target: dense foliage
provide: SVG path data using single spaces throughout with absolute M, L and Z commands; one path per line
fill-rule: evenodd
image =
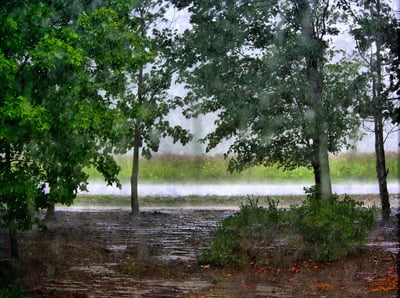
M 115 145 L 114 126 L 117 115 L 113 107 L 113 98 L 123 93 L 127 85 L 125 74 L 146 62 L 149 57 L 142 44 L 143 40 L 134 30 L 130 13 L 132 1 L 88 1 L 36 1 L 7 1 L 0 6 L 0 65 L 1 69 L 0 96 L 0 208 L 1 224 L 10 228 L 12 255 L 18 256 L 16 245 L 16 231 L 30 228 L 34 220 L 33 214 L 40 208 L 46 208 L 57 202 L 71 204 L 79 189 L 85 189 L 88 176 L 83 169 L 91 165 L 102 173 L 107 183 L 118 183 L 117 174 L 119 169 L 109 150 Z
M 257 200 L 250 200 L 248 204 L 242 205 L 239 212 L 227 218 L 220 222 L 213 234 L 210 248 L 204 251 L 199 258 L 199 262 L 203 264 L 210 264 L 218 266 L 230 264 L 241 264 L 253 262 L 267 263 L 274 260 L 268 259 L 270 254 L 268 250 L 280 248 L 286 254 L 286 258 L 294 260 L 310 258 L 316 261 L 331 261 L 343 258 L 361 248 L 365 243 L 368 232 L 372 226 L 373 220 L 373 213 L 371 209 L 362 208 L 362 203 L 356 202 L 346 195 L 342 200 L 335 193 L 325 200 L 320 200 L 314 187 L 306 191 L 306 199 L 301 206 L 292 206 L 291 210 L 278 209 L 278 202 L 269 199 L 268 207 L 258 206 Z
M 327 200 L 319 200 L 314 190 L 308 190 L 306 199 L 302 206 L 292 209 L 295 215 L 295 219 L 293 224 L 294 228 L 301 236 L 305 245 L 304 249 L 310 256 L 322 261 L 330 261 L 346 257 L 349 253 L 357 251 L 365 244 L 367 233 L 371 227 L 373 222 L 373 214 L 372 210 L 362 208 L 363 204 L 352 200 L 350 196 L 346 195 L 340 201 L 338 195 L 333 195 Z
M 251 1 L 145 0 L 101 1 L 34 0 L 30 1 L 2 1 L 0 12 L 0 223 L 9 228 L 13 256 L 17 256 L 16 231 L 29 229 L 35 221 L 34 213 L 39 209 L 51 207 L 56 203 L 71 204 L 79 190 L 85 190 L 88 182 L 87 168 L 94 167 L 109 184 L 119 184 L 117 176 L 119 168 L 111 153 L 133 149 L 134 158 L 132 170 L 132 214 L 138 213 L 137 190 L 139 150 L 147 157 L 158 150 L 160 138 L 168 136 L 184 144 L 191 139 L 189 132 L 179 126 L 173 126 L 166 119 L 170 111 L 187 104 L 184 114 L 188 117 L 206 113 L 217 113 L 216 130 L 205 137 L 209 150 L 225 139 L 234 139 L 228 153 L 230 171 L 239 171 L 255 165 L 277 165 L 289 170 L 303 166 L 312 168 L 320 195 L 330 198 L 331 187 L 328 153 L 336 153 L 348 144 L 348 139 L 358 127 L 360 117 L 375 116 L 380 126 L 383 118 L 392 117 L 395 123 L 398 111 L 394 95 L 398 94 L 398 26 L 386 18 L 387 9 L 374 13 L 380 1 L 364 1 L 372 17 L 356 18 L 352 32 L 358 43 L 360 52 L 366 53 L 374 44 L 377 51 L 367 77 L 360 73 L 360 62 L 333 48 L 331 40 L 340 32 L 340 22 L 348 19 L 346 13 L 352 11 L 345 1 Z M 191 14 L 190 27 L 179 39 L 165 19 L 174 3 Z M 179 68 L 182 81 L 191 89 L 184 101 L 170 96 L 168 90 L 174 82 Z M 380 60 L 387 62 L 390 85 L 383 89 L 381 69 L 385 66 Z M 370 79 L 376 88 L 372 88 L 374 106 L 367 101 L 366 78 Z M 386 166 L 378 161 L 379 175 L 386 179 Z M 380 135 L 380 157 L 383 152 Z M 378 44 L 383 46 L 380 56 Z
M 365 78 L 356 59 L 344 56 L 334 48 L 331 39 L 339 34 L 342 11 L 336 2 L 324 1 L 217 1 L 183 1 L 182 6 L 190 2 L 188 9 L 191 13 L 191 23 L 193 27 L 185 32 L 182 64 L 186 67 L 182 72 L 183 80 L 190 90 L 186 99 L 189 106 L 186 113 L 190 115 L 217 113 L 216 129 L 205 137 L 209 150 L 225 139 L 234 139 L 227 155 L 230 159 L 230 170 L 234 171 L 261 164 L 267 166 L 276 164 L 288 170 L 301 166 L 313 167 L 315 181 L 324 195 L 331 193 L 328 153 L 336 153 L 348 144 L 348 138 L 358 126 L 358 115 L 352 111 L 355 101 L 364 95 Z
M 221 221 L 212 236 L 211 247 L 202 253 L 199 257 L 200 264 L 210 264 L 218 266 L 233 264 L 244 264 L 255 260 L 259 261 L 258 252 L 254 248 L 267 247 L 272 243 L 273 236 L 271 234 L 279 232 L 279 225 L 283 224 L 284 211 L 277 208 L 277 203 L 271 199 L 269 202 L 269 208 L 259 206 L 257 201 L 250 198 L 248 204 L 242 204 L 239 212 Z

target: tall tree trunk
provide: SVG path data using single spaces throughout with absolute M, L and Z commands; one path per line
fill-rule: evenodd
M 313 27 L 314 23 L 312 9 L 308 1 L 297 1 L 299 13 L 302 17 L 302 37 L 308 47 L 305 52 L 306 67 L 307 75 L 307 81 L 309 88 L 309 103 L 315 114 L 313 133 L 313 138 L 315 151 L 312 163 L 313 163 L 316 186 L 319 193 L 319 197 L 322 199 L 328 198 L 331 194 L 331 184 L 328 153 L 328 143 L 327 130 L 323 104 L 322 99 L 323 66 L 324 44 L 321 36 L 317 36 Z
M 132 173 L 131 176 L 131 215 L 136 218 L 139 214 L 139 210 L 138 189 L 138 185 L 139 165 L 139 161 L 140 139 L 140 125 L 139 121 L 136 121 L 135 129 L 133 153 Z
M 141 114 L 135 116 L 136 118 L 134 132 L 133 160 L 132 166 L 131 183 L 131 213 L 132 217 L 137 217 L 139 214 L 138 186 L 139 164 L 139 152 L 142 144 L 141 135 Z M 143 93 L 143 66 L 139 68 L 138 79 L 138 100 L 139 106 L 142 106 L 144 102 Z
M 386 168 L 385 153 L 384 146 L 383 129 L 383 125 L 382 121 L 379 117 L 375 117 L 374 123 L 375 133 L 375 144 L 376 166 L 376 170 L 379 187 L 380 199 L 381 201 L 382 215 L 384 219 L 388 219 L 390 215 L 391 209 L 390 211 L 390 206 L 389 195 L 387 185 L 387 177 L 388 171 Z
M 376 38 L 376 64 L 373 68 L 377 72 L 372 74 L 372 94 L 375 105 L 374 125 L 375 143 L 376 166 L 376 170 L 379 188 L 382 212 L 383 219 L 387 219 L 390 215 L 390 208 L 389 195 L 387 187 L 387 176 L 388 172 L 386 168 L 384 144 L 383 111 L 383 105 L 382 90 L 383 86 L 382 69 L 381 51 L 382 43 L 379 34 Z M 379 19 L 381 16 L 381 12 L 380 1 L 378 0 L 376 3 L 377 14 Z M 371 61 L 371 65 L 373 66 L 375 62 Z

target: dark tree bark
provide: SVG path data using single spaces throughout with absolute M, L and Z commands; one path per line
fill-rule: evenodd
M 55 203 L 53 202 L 51 202 L 47 208 L 45 217 L 45 221 L 54 221 L 56 219 L 55 212 Z
M 330 174 L 329 159 L 327 150 L 318 146 L 319 150 L 318 151 L 313 158 L 312 163 L 316 188 L 318 192 L 318 198 L 328 198 L 332 193 Z
M 391 211 L 390 206 L 389 195 L 387 185 L 387 177 L 388 171 L 386 168 L 385 153 L 384 146 L 383 129 L 383 125 L 382 120 L 377 115 L 374 120 L 375 136 L 375 146 L 376 166 L 376 170 L 379 187 L 380 199 L 381 203 L 382 215 L 384 219 L 389 219 Z
M 11 223 L 9 226 L 9 231 L 10 249 L 11 257 L 15 259 L 19 259 L 19 251 L 17 235 L 17 230 L 15 226 L 15 223 Z
M 139 214 L 139 210 L 138 189 L 138 185 L 139 165 L 139 161 L 140 139 L 140 125 L 139 121 L 136 121 L 134 140 L 133 155 L 132 171 L 131 178 L 131 213 L 132 217 L 137 217 Z

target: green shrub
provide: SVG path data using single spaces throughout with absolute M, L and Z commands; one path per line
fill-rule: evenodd
M 270 241 L 270 233 L 264 233 L 264 231 L 276 228 L 283 222 L 284 211 L 277 208 L 279 203 L 268 198 L 268 208 L 258 206 L 258 199 L 253 199 L 248 197 L 248 204 L 241 204 L 239 212 L 221 221 L 218 225 L 212 236 L 211 247 L 200 255 L 199 260 L 200 264 L 210 264 L 218 266 L 222 266 L 228 264 L 242 264 L 247 262 L 256 257 L 252 254 L 254 243 L 264 243 Z
M 363 203 L 357 202 L 353 200 L 347 195 L 340 201 L 338 195 L 331 195 L 329 199 L 322 200 L 318 199 L 315 189 L 306 190 L 307 194 L 306 198 L 301 207 L 293 207 L 291 212 L 295 213 L 293 225 L 295 231 L 299 233 L 304 241 L 305 249 L 313 258 L 319 261 L 331 261 L 343 258 L 362 247 L 365 243 L 367 234 L 371 227 L 373 222 L 373 211 L 362 207 Z
M 221 221 L 212 235 L 211 247 L 202 253 L 199 258 L 199 263 L 221 266 L 229 264 L 242 264 L 251 261 L 266 261 L 259 258 L 268 257 L 266 249 L 278 241 L 282 245 L 282 237 L 292 240 L 296 239 L 296 244 L 301 244 L 297 254 L 303 257 L 312 258 L 317 261 L 332 261 L 345 257 L 352 252 L 356 251 L 365 244 L 367 234 L 372 225 L 374 216 L 372 209 L 363 208 L 361 203 L 355 201 L 346 195 L 341 201 L 337 195 L 332 195 L 329 199 L 321 200 L 317 198 L 317 193 L 314 188 L 306 190 L 306 199 L 300 207 L 294 206 L 288 211 L 278 208 L 278 203 L 268 198 L 268 207 L 258 206 L 258 200 L 249 198 L 248 203 L 240 205 L 240 211 L 233 215 Z

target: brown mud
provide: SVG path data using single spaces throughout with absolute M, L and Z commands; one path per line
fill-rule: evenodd
M 316 263 L 311 260 L 297 262 L 290 256 L 283 256 L 279 247 L 272 249 L 270 261 L 260 264 L 251 263 L 244 266 L 236 267 L 213 268 L 206 265 L 200 266 L 197 262 L 197 256 L 210 244 L 210 234 L 220 220 L 232 214 L 235 210 L 162 208 L 154 209 L 149 208 L 141 212 L 140 219 L 132 220 L 126 210 L 104 210 L 56 211 L 57 221 L 47 223 L 48 229 L 45 233 L 37 229 L 20 234 L 20 251 L 25 274 L 19 281 L 22 288 L 31 297 L 398 297 L 398 219 L 394 213 L 388 222 L 377 221 L 373 230 L 370 234 L 368 243 L 359 253 L 333 263 Z M 0 247 L 7 247 L 6 231 L 2 230 L 0 234 Z

